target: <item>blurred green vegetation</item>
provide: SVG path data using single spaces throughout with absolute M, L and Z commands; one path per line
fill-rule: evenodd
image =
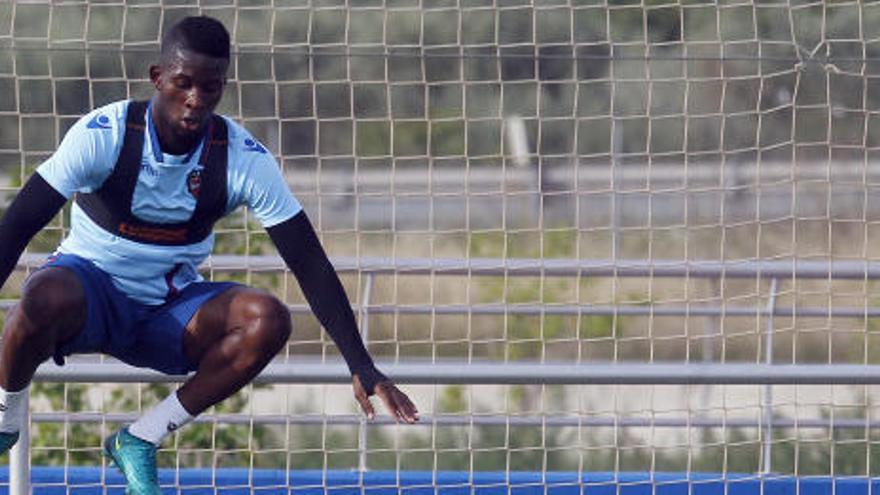
M 416 2 L 404 2 L 383 14 L 379 0 L 321 8 L 216 8 L 209 10 L 234 32 L 237 55 L 231 69 L 232 83 L 220 110 L 245 121 L 280 119 L 280 125 L 251 127 L 274 153 L 286 156 L 461 156 L 500 159 L 504 119 L 515 115 L 525 119 L 532 153 L 544 155 L 607 155 L 612 149 L 611 122 L 623 131 L 622 153 L 678 153 L 751 154 L 757 148 L 790 155 L 793 144 L 864 145 L 880 141 L 877 124 L 863 111 L 880 106 L 880 95 L 867 84 L 876 73 L 877 44 L 868 43 L 880 24 L 880 10 L 870 3 L 816 4 L 794 9 L 784 1 L 755 8 L 744 5 L 721 6 L 710 2 L 653 2 L 610 9 L 598 2 L 552 2 L 540 8 L 520 1 L 495 11 L 491 2 L 475 2 L 463 8 L 442 0 L 424 9 Z M 154 59 L 161 25 L 198 11 L 197 6 L 165 9 L 158 5 L 46 4 L 0 4 L 0 37 L 16 41 L 0 51 L 0 104 L 0 129 L 3 169 L 19 172 L 21 151 L 49 153 L 74 119 L 92 108 L 127 96 L 148 97 L 147 65 Z
M 689 429 L 687 442 L 656 446 L 646 441 L 644 428 L 621 426 L 589 427 L 585 430 L 572 427 L 496 425 L 408 427 L 368 426 L 364 462 L 372 470 L 577 471 L 648 471 L 748 473 L 762 470 L 763 443 L 758 429 L 741 427 Z M 360 464 L 359 425 L 305 425 L 271 426 L 204 423 L 189 425 L 170 437 L 159 452 L 159 467 L 248 467 L 275 469 L 357 469 Z M 870 428 L 839 427 L 822 430 L 775 427 L 771 451 L 774 473 L 800 475 L 879 476 L 880 433 Z M 119 425 L 104 423 L 39 423 L 32 426 L 33 465 L 86 466 L 101 465 L 100 440 Z M 78 412 L 94 410 L 87 399 L 88 385 L 36 384 L 33 391 L 39 401 L 50 401 L 55 411 Z M 112 411 L 130 411 L 150 407 L 172 390 L 168 385 L 125 386 L 114 388 L 104 409 Z M 489 413 L 471 402 L 475 397 L 462 385 L 443 387 L 433 413 L 442 416 Z M 868 417 L 870 404 L 837 408 L 822 406 L 820 417 L 833 423 Z M 533 412 L 526 386 L 512 387 L 506 413 L 513 417 Z M 211 411 L 219 413 L 246 411 L 247 392 L 242 392 Z M 563 410 L 568 401 L 561 387 L 542 399 Z M 290 414 L 306 414 L 308 408 L 297 406 Z M 792 419 L 778 414 L 777 420 Z

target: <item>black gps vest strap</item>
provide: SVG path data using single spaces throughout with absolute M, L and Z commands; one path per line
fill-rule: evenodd
M 208 124 L 208 129 L 199 163 L 204 167 L 200 172 L 191 173 L 188 179 L 188 187 L 197 198 L 194 212 L 188 221 L 173 223 L 156 223 L 143 220 L 135 216 L 131 210 L 134 191 L 141 168 L 145 129 L 145 113 L 148 101 L 131 101 L 127 109 L 125 134 L 119 156 L 112 172 L 99 189 L 91 193 L 77 193 L 76 202 L 90 219 L 109 232 L 130 240 L 147 244 L 166 245 L 184 245 L 196 243 L 205 239 L 211 232 L 214 223 L 225 214 L 227 201 L 227 154 L 228 144 L 227 127 L 223 118 L 215 115 Z

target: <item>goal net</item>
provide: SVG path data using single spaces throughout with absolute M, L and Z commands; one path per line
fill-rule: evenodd
M 613 364 L 625 376 L 636 363 L 703 365 L 723 373 L 727 364 L 872 365 L 878 361 L 877 300 L 880 170 L 875 160 L 880 140 L 880 1 L 326 0 L 83 1 L 65 0 L 0 3 L 0 188 L 5 206 L 38 164 L 49 157 L 70 125 L 91 109 L 118 100 L 152 95 L 147 68 L 156 58 L 161 29 L 183 16 L 202 13 L 219 18 L 233 34 L 234 54 L 220 112 L 241 123 L 273 154 L 340 271 L 370 349 L 379 362 L 430 366 L 460 363 L 465 376 L 474 364 Z M 175 485 L 189 468 L 249 468 L 323 474 L 309 483 L 362 486 L 365 476 L 345 478 L 346 471 L 393 473 L 378 484 L 401 488 L 413 473 L 434 473 L 411 483 L 509 486 L 598 484 L 603 485 L 734 482 L 772 476 L 863 477 L 877 474 L 876 388 L 856 381 L 815 379 L 835 385 L 689 384 L 569 384 L 540 382 L 512 365 L 505 384 L 405 385 L 425 416 L 421 426 L 363 425 L 347 385 L 274 384 L 249 387 L 176 436 L 159 451 L 164 483 Z M 100 438 L 174 390 L 172 385 L 40 384 L 32 391 L 32 461 L 35 466 L 101 466 Z M 338 362 L 338 353 L 308 310 L 294 278 L 271 260 L 276 251 L 257 221 L 242 209 L 218 224 L 215 253 L 226 262 L 207 265 L 204 276 L 266 288 L 292 307 L 295 331 L 279 363 Z M 61 214 L 32 241 L 28 253 L 48 253 L 67 232 L 68 218 Z M 21 268 L 2 289 L 6 308 L 15 301 L 27 269 Z

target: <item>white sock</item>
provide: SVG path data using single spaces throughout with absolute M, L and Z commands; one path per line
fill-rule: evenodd
M 129 433 L 137 437 L 159 446 L 165 437 L 179 428 L 190 422 L 193 418 L 180 402 L 175 391 L 161 402 L 146 413 L 129 427 Z
M 12 433 L 20 431 L 27 413 L 26 402 L 29 386 L 20 391 L 13 392 L 9 392 L 0 387 L 0 432 Z

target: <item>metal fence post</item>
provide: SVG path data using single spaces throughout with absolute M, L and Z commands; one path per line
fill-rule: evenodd
M 366 273 L 365 286 L 361 306 L 359 314 L 360 318 L 360 330 L 365 346 L 369 344 L 369 306 L 371 302 L 371 296 L 373 281 L 373 273 Z M 362 415 L 359 430 L 359 469 L 362 473 L 367 470 L 367 425 L 366 420 Z
M 30 446 L 29 427 L 30 423 L 29 404 L 29 393 L 24 396 L 24 406 L 26 413 L 21 426 L 19 439 L 15 446 L 10 450 L 9 459 L 10 464 L 9 469 L 10 476 L 9 481 L 9 491 L 10 495 L 30 495 Z
M 764 429 L 763 442 L 763 463 L 762 470 L 766 475 L 772 471 L 773 411 L 773 397 L 771 384 L 766 384 L 764 388 L 763 409 L 764 418 L 763 425 Z M 765 364 L 769 365 L 773 363 L 774 322 L 774 316 L 777 296 L 778 278 L 771 279 L 770 295 L 767 307 L 767 328 L 765 336 Z

